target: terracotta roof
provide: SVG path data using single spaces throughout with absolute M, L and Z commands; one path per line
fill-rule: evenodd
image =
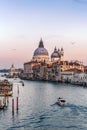
M 81 72 L 83 71 L 75 68 L 71 68 L 73 69 L 68 69 L 64 71 L 70 71 L 77 72 Z

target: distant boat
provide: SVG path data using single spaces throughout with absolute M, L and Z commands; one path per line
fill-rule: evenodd
M 23 81 L 19 81 L 22 85 L 23 86 L 24 86 L 24 82 Z
M 65 106 L 67 104 L 65 99 L 61 98 L 60 96 L 57 100 L 58 105 L 63 106 Z

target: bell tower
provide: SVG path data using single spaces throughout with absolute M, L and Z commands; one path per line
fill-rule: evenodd
M 65 49 L 61 48 L 61 61 L 65 60 L 64 59 L 64 50 Z

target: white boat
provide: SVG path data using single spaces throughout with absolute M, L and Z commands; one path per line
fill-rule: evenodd
M 59 97 L 57 101 L 58 105 L 63 106 L 67 105 L 66 104 L 66 100 L 60 97 Z

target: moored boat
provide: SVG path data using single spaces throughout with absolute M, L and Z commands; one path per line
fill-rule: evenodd
M 8 93 L 1 92 L 0 95 L 1 96 L 12 96 L 13 94 L 12 90 L 11 92 L 10 90 Z
M 1 98 L 0 101 L 0 110 L 3 109 L 4 109 L 5 105 L 3 104 Z
M 6 80 L 1 81 L 0 84 L 0 96 L 12 96 L 13 90 L 13 84 L 12 83 L 5 79 Z

